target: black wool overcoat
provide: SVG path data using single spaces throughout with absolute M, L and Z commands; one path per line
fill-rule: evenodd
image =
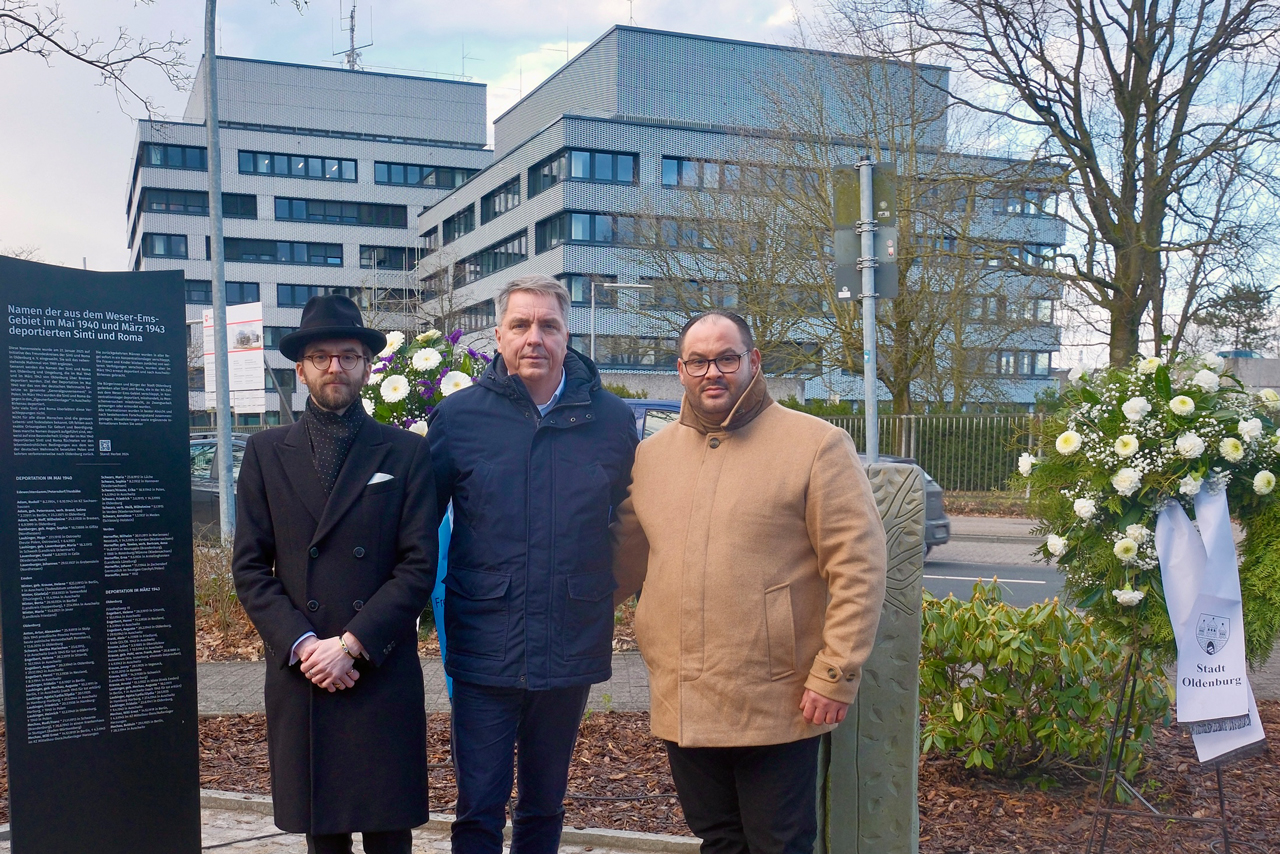
M 416 620 L 429 602 L 437 559 L 435 494 L 429 446 L 421 436 L 366 419 L 327 500 L 316 471 L 304 423 L 257 433 L 248 440 L 239 477 L 233 571 L 238 596 L 264 641 L 266 662 L 265 696 L 275 822 L 282 831 L 319 834 L 392 830 L 419 826 L 428 820 L 427 762 L 423 683 L 416 642 Z M 331 692 L 314 687 L 290 661 L 293 644 L 310 630 L 323 640 L 350 631 L 364 647 L 369 659 L 356 663 L 360 676 L 353 688 Z

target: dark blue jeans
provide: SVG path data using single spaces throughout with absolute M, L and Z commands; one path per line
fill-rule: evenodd
M 507 805 L 513 785 L 513 763 L 516 767 L 517 797 L 513 812 L 513 836 L 510 854 L 557 854 L 563 822 L 568 769 L 589 690 L 589 685 L 545 691 L 486 687 L 455 679 L 452 686 L 451 745 L 458 790 L 456 817 L 451 830 L 452 854 L 501 854 Z

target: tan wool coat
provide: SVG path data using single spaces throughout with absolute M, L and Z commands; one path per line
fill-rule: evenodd
M 839 702 L 852 702 L 876 633 L 884 595 L 887 558 L 884 529 L 850 435 L 822 420 L 769 402 L 751 421 L 733 430 L 734 411 L 721 427 L 706 431 L 686 403 L 680 420 L 641 443 L 636 455 L 632 485 L 615 524 L 615 567 L 621 600 L 643 586 L 636 616 L 636 636 L 650 675 L 652 732 L 688 748 L 782 744 L 827 732 L 835 726 L 807 724 L 799 707 L 805 687 Z

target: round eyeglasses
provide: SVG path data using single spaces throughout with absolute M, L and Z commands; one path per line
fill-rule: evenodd
M 328 371 L 333 359 L 337 359 L 341 368 L 348 371 L 353 369 L 366 359 L 363 355 L 351 353 L 332 354 L 318 353 L 312 353 L 303 357 L 319 371 Z
M 707 374 L 711 365 L 715 364 L 721 374 L 730 374 L 736 372 L 739 368 L 742 360 L 751 350 L 738 354 L 730 354 L 718 357 L 710 360 L 704 359 L 681 360 L 686 372 L 692 377 L 701 377 Z

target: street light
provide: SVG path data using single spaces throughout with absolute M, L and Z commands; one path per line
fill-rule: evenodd
M 594 364 L 596 357 L 596 283 L 594 277 L 588 277 L 590 290 L 589 338 L 590 336 L 589 355 Z M 638 291 L 647 290 L 652 290 L 654 286 L 650 284 L 630 283 L 601 283 L 605 289 L 614 290 L 634 290 Z

